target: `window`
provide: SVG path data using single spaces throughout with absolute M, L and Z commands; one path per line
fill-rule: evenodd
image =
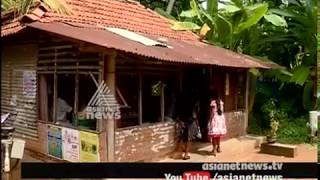
M 142 92 L 142 121 L 143 123 L 150 122 L 157 122 L 161 121 L 161 102 L 162 90 L 163 82 L 162 82 L 160 77 L 154 76 L 149 76 L 145 75 L 144 77 L 143 75 L 142 85 L 143 83 Z
M 90 119 L 90 118 L 86 113 L 86 109 L 88 105 L 88 104 L 96 91 L 99 85 L 98 84 L 98 77 L 97 75 L 89 74 L 80 74 L 79 76 L 78 97 L 78 108 L 77 106 L 78 112 L 76 118 L 76 122 L 79 127 L 86 128 L 93 130 L 98 129 L 98 123 L 97 119 Z
M 117 91 L 117 98 L 118 102 L 121 102 L 121 120 L 117 122 L 117 127 L 119 128 L 131 126 L 140 125 L 144 123 L 153 123 L 173 119 L 176 112 L 176 106 L 177 87 L 179 83 L 177 83 L 178 78 L 177 74 L 165 72 L 157 74 L 148 72 L 142 72 L 139 76 L 139 72 L 125 72 L 118 72 L 116 77 Z
M 75 80 L 76 76 L 73 74 L 58 74 L 57 77 L 57 89 L 56 110 L 56 121 L 54 121 L 60 123 L 58 124 L 73 125 L 74 123 L 74 118 L 76 113 L 75 104 Z M 53 113 L 53 108 L 49 110 Z M 53 115 L 52 118 L 53 120 Z
M 118 73 L 116 79 L 117 94 L 116 95 L 118 102 L 120 103 L 121 119 L 120 121 L 117 121 L 117 127 L 125 127 L 130 126 L 139 125 L 139 110 L 138 106 L 139 102 L 139 79 L 138 74 L 131 73 L 128 74 Z
M 81 53 L 74 49 L 72 45 L 69 45 L 66 49 L 53 47 L 52 46 L 46 47 L 44 46 L 40 48 L 38 64 L 39 90 L 39 114 L 41 120 L 57 124 L 60 124 L 67 127 L 77 127 L 92 130 L 99 130 L 98 122 L 102 122 L 95 119 L 88 119 L 85 110 L 90 100 L 97 89 L 101 67 L 99 64 L 99 57 L 97 53 Z
M 179 90 L 178 84 L 179 86 L 178 79 L 176 78 L 166 78 L 164 82 L 164 108 L 165 106 L 164 112 L 165 120 L 172 120 L 176 118 L 177 116 L 177 104 L 178 88 Z

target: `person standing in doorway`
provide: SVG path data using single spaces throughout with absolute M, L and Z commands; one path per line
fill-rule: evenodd
M 213 147 L 212 154 L 212 155 L 216 155 L 216 152 L 220 153 L 221 152 L 220 141 L 221 137 L 225 135 L 227 132 L 225 121 L 225 118 L 223 114 L 223 102 L 219 99 L 215 100 L 212 100 L 210 104 L 211 109 L 210 118 L 208 124 L 208 135 L 209 139 L 211 142 Z
M 192 95 L 182 95 L 182 98 L 180 98 L 180 104 L 179 102 L 180 108 L 180 115 L 179 119 L 182 126 L 182 130 L 181 135 L 178 142 L 177 151 L 181 151 L 182 149 L 182 157 L 185 161 L 186 160 L 190 159 L 190 155 L 189 153 L 191 149 L 192 141 L 197 138 L 199 138 L 199 129 L 198 120 L 199 106 L 197 102 L 197 96 L 194 97 L 196 98 L 192 98 Z

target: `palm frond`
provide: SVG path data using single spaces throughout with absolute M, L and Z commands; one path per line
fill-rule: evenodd
M 72 10 L 68 5 L 65 0 L 43 0 L 43 1 L 48 7 L 54 11 L 55 11 L 60 14 L 72 14 Z
M 39 0 L 1 0 L 1 6 L 2 14 L 6 14 L 8 12 L 16 12 L 18 16 L 22 15 L 27 14 L 31 7 L 37 2 L 39 2 Z M 40 2 L 42 2 L 46 5 L 52 10 L 60 14 L 72 14 L 72 10 L 68 5 L 65 0 L 43 0 Z

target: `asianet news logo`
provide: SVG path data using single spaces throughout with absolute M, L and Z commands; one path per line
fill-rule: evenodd
M 120 106 L 117 101 L 113 94 L 112 94 L 110 89 L 109 89 L 104 81 L 102 81 L 98 88 L 89 102 L 86 109 L 86 118 L 89 119 L 120 119 L 121 117 Z

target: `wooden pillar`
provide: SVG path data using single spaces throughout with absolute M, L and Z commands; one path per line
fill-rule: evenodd
M 209 65 L 209 74 L 208 72 L 209 80 L 208 81 L 209 85 L 208 83 L 209 90 L 212 90 L 213 88 L 213 83 L 212 85 L 213 81 L 213 69 L 212 65 Z
M 55 124 L 57 120 L 57 98 L 58 94 L 57 93 L 58 89 L 58 85 L 57 80 L 58 82 L 57 71 L 57 49 L 55 49 L 54 67 L 54 77 L 53 94 L 53 120 L 52 120 Z
M 112 52 L 108 53 L 104 61 L 104 66 L 105 64 L 104 71 L 104 79 L 107 86 L 110 90 L 110 91 L 115 97 L 116 89 L 115 84 L 116 56 L 116 51 L 110 51 Z M 113 162 L 114 160 L 114 155 L 115 135 L 115 120 L 114 118 L 112 119 L 106 119 L 107 142 L 107 159 L 109 162 Z
M 138 115 L 139 119 L 139 125 L 142 125 L 143 121 L 142 123 L 142 115 L 143 117 L 142 110 L 142 87 L 143 89 L 142 84 L 143 79 L 142 78 L 142 73 L 140 69 L 138 73 L 139 79 L 139 95 L 138 102 L 139 100 L 138 105 L 139 117 Z
M 249 89 L 250 85 L 249 87 L 250 83 L 250 74 L 248 69 L 246 72 L 246 79 L 245 94 L 245 116 L 244 129 L 245 135 L 247 132 L 248 123 L 249 113 L 249 94 L 250 90 Z
M 78 73 L 79 69 L 78 71 L 79 62 L 76 63 L 77 68 L 75 78 L 75 91 L 74 106 L 74 112 L 76 116 L 74 123 L 73 121 L 74 125 L 74 126 L 78 127 L 78 110 L 79 106 L 78 108 L 79 94 L 79 71 Z
M 179 75 L 179 88 L 180 94 L 183 90 L 183 68 L 180 68 Z
M 46 79 L 44 75 L 43 74 L 39 76 L 40 82 L 40 87 L 39 91 L 40 99 L 40 118 L 43 122 L 44 121 L 48 122 L 52 117 L 49 117 L 48 114 L 49 114 L 48 109 L 48 88 Z
M 161 99 L 160 103 L 161 109 L 161 122 L 164 122 L 165 110 L 165 95 L 164 91 L 165 87 L 163 82 L 161 82 Z
M 100 60 L 99 63 L 100 69 L 99 67 L 98 81 L 98 83 L 95 79 L 94 75 L 91 73 L 90 75 L 92 79 L 96 85 L 97 89 L 99 85 L 102 81 L 103 81 L 105 77 L 104 76 L 104 67 L 105 55 L 104 53 L 100 53 L 99 56 Z M 105 132 L 106 130 L 106 121 L 102 119 L 96 121 L 98 122 L 96 123 L 98 132 Z

